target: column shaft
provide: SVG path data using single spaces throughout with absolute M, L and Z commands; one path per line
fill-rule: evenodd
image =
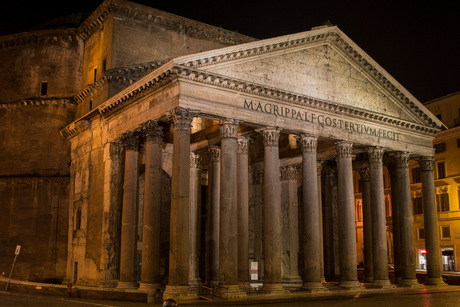
M 163 296 L 164 299 L 172 298 L 178 300 L 182 300 L 187 299 L 191 296 L 189 283 L 189 233 L 190 179 L 190 135 L 191 121 L 197 114 L 197 112 L 178 107 L 170 113 L 173 120 L 174 133 L 173 138 L 173 158 L 171 196 L 170 248 L 169 275 L 169 281 Z
M 221 145 L 221 174 L 220 207 L 220 229 L 219 252 L 219 284 L 227 289 L 228 293 L 227 295 L 230 299 L 240 297 L 244 297 L 245 293 L 240 291 L 238 281 L 238 225 L 237 170 L 237 140 L 238 124 L 235 120 L 228 119 L 221 121 L 220 125 Z
M 281 193 L 279 166 L 279 139 L 280 131 L 276 128 L 266 128 L 261 130 L 263 136 L 264 148 L 264 253 L 265 257 L 264 270 L 264 283 L 262 291 L 271 293 L 284 292 L 282 285 L 281 263 L 282 257 L 281 258 L 282 244 L 281 240 L 282 224 Z
M 201 282 L 199 275 L 199 260 L 200 248 L 201 218 L 201 156 L 195 153 L 190 153 L 190 162 L 191 166 L 190 171 L 190 231 L 189 235 L 190 239 L 190 260 L 189 283 L 195 292 Z
M 435 190 L 433 168 L 434 164 L 433 157 L 424 157 L 419 162 L 421 168 L 423 204 L 424 214 L 425 243 L 425 247 L 427 251 L 427 275 L 426 284 L 443 284 L 441 273 L 440 250 L 438 233 L 437 214 L 435 199 Z
M 400 284 L 401 280 L 401 243 L 400 239 L 401 235 L 400 226 L 400 210 L 399 199 L 400 195 L 399 188 L 403 183 L 400 182 L 400 176 L 398 176 L 398 172 L 396 164 L 391 164 L 389 168 L 391 179 L 391 201 L 392 221 L 393 243 L 394 275 L 394 284 Z
M 382 170 L 383 149 L 379 147 L 368 148 L 369 159 L 371 202 L 372 210 L 372 238 L 373 242 L 372 246 L 373 250 L 373 275 L 374 279 L 372 285 L 374 287 L 386 287 L 390 286 L 388 267 L 388 255 L 386 233 L 386 218 L 384 196 L 383 169 Z
M 368 167 L 360 170 L 362 195 L 363 225 L 364 256 L 364 283 L 371 283 L 373 280 L 373 262 L 372 239 L 372 215 L 371 200 L 369 171 Z
M 155 121 L 150 121 L 143 127 L 146 134 L 145 147 L 145 186 L 144 195 L 142 249 L 142 267 L 140 289 L 145 290 L 154 290 L 160 287 L 160 231 L 161 209 L 161 195 L 162 187 L 161 183 L 162 169 L 162 150 L 163 134 L 162 130 Z
M 399 231 L 400 255 L 401 285 L 417 285 L 415 256 L 414 245 L 413 220 L 410 190 L 409 169 L 409 153 L 399 153 L 395 155 L 396 163 L 396 174 L 398 186 L 397 190 L 398 194 L 397 201 L 399 209 Z
M 338 192 L 339 238 L 340 260 L 340 286 L 349 288 L 352 287 L 359 287 L 357 276 L 356 232 L 354 206 L 353 176 L 352 175 L 352 144 L 348 142 L 338 142 L 337 147 L 337 174 Z
M 321 217 L 319 204 L 318 183 L 316 151 L 317 145 L 317 136 L 301 135 L 300 139 L 302 151 L 303 181 L 302 185 L 303 193 L 303 218 L 304 236 L 302 241 L 304 246 L 304 288 L 309 290 L 323 289 L 321 280 L 322 276 L 322 266 L 321 225 L 320 221 Z
M 117 287 L 123 289 L 132 289 L 137 288 L 136 273 L 137 235 L 137 201 L 138 179 L 138 146 L 139 138 L 136 133 L 131 131 L 122 135 L 122 141 L 125 147 L 125 165 L 124 174 L 123 197 L 122 217 L 120 259 L 120 279 Z
M 238 281 L 242 289 L 248 290 L 252 289 L 249 283 L 250 272 L 249 271 L 249 191 L 248 148 L 250 142 L 249 138 L 240 136 L 238 137 L 237 164 L 237 189 L 238 235 Z
M 219 235 L 220 205 L 220 187 L 221 155 L 220 147 L 215 146 L 211 146 L 209 150 L 208 187 L 208 193 L 207 242 L 207 271 L 206 275 L 207 281 L 210 285 L 217 285 L 219 278 Z

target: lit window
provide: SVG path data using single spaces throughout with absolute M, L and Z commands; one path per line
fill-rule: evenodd
M 445 167 L 445 163 L 443 160 L 442 162 L 438 162 L 437 165 L 437 178 L 440 179 L 445 178 L 446 176 Z
M 441 226 L 441 239 L 449 239 L 451 238 L 450 229 L 450 225 L 443 225 L 445 226 Z
M 448 193 L 444 193 L 440 194 L 437 194 L 436 197 L 437 208 L 438 212 L 443 212 L 450 211 L 449 198 L 449 197 Z
M 441 153 L 446 151 L 446 144 L 444 141 L 443 143 L 439 143 L 434 145 L 435 151 L 435 153 Z
M 421 181 L 421 168 L 419 167 L 414 167 L 412 170 L 412 183 L 420 183 Z
M 417 197 L 413 198 L 413 205 L 414 215 L 418 215 L 423 214 L 423 202 L 422 197 Z
M 417 235 L 418 240 L 424 240 L 425 238 L 425 233 L 424 228 L 418 228 Z

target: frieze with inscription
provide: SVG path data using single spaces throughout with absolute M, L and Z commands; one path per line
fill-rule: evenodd
M 312 123 L 348 131 L 353 133 L 364 134 L 388 139 L 396 141 L 399 141 L 400 133 L 384 129 L 374 127 L 333 117 L 306 111 L 295 108 L 284 106 L 280 106 L 273 103 L 263 103 L 245 99 L 243 108 L 271 115 Z

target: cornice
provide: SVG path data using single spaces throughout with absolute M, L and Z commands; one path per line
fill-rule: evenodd
M 111 6 L 112 0 L 105 0 L 102 4 L 98 6 L 94 12 L 82 23 L 78 29 L 78 34 L 82 39 L 86 41 L 95 31 L 101 28 L 104 21 L 111 12 Z
M 75 41 L 77 37 L 77 29 L 68 28 L 66 29 L 54 29 L 34 31 L 26 32 L 0 37 L 0 50 L 5 49 L 35 45 L 56 44 L 60 42 L 65 42 L 69 43 Z
M 153 23 L 158 25 L 166 29 L 180 33 L 184 33 L 189 36 L 204 39 L 218 41 L 227 45 L 236 45 L 253 41 L 256 41 L 257 39 L 231 31 L 180 16 L 153 8 L 149 6 L 145 6 L 127 1 L 119 0 L 113 0 L 111 4 L 111 9 L 114 14 L 126 16 L 133 20 L 137 20 L 141 22 L 140 25 L 147 27 Z
M 103 87 L 108 83 L 115 82 L 123 84 L 129 86 L 141 78 L 132 75 L 140 73 L 148 74 L 162 65 L 168 61 L 156 61 L 154 62 L 150 62 L 133 65 L 132 66 L 107 70 L 106 75 L 94 83 L 79 91 L 74 97 L 75 101 L 79 102 L 86 98 L 89 94 Z
M 60 131 L 60 134 L 65 138 L 70 139 L 79 134 L 85 131 L 90 128 L 91 123 L 90 120 L 79 120 L 73 122 Z
M 71 98 L 37 98 L 35 99 L 29 99 L 16 101 L 12 102 L 8 102 L 0 103 L 0 109 L 14 109 L 23 107 L 36 106 L 48 106 L 52 105 L 56 106 L 69 107 L 74 108 L 77 106 Z
M 99 112 L 103 115 L 107 115 L 111 112 L 135 98 L 152 91 L 172 82 L 177 79 L 177 70 L 172 64 L 172 62 L 168 62 L 160 67 L 154 72 L 143 77 L 134 84 L 123 90 L 99 106 L 98 107 Z

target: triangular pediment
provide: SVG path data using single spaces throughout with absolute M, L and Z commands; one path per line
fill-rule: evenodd
M 391 118 L 426 126 L 437 127 L 442 127 L 442 123 L 382 68 L 336 27 L 327 27 L 316 30 L 224 48 L 198 54 L 181 57 L 173 60 L 174 64 L 192 68 L 208 73 L 244 81 L 253 84 L 315 99 L 357 110 L 362 110 Z

